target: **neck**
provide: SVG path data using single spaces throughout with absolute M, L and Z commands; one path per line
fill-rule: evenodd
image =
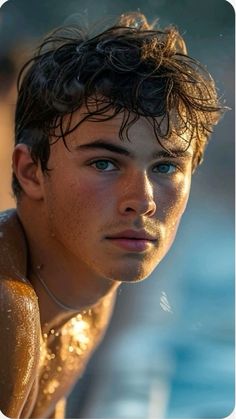
M 85 263 L 78 262 L 74 256 L 65 250 L 56 240 L 45 233 L 46 229 L 37 228 L 37 223 L 32 222 L 32 216 L 30 223 L 26 221 L 27 217 L 20 216 L 26 235 L 26 239 L 28 244 L 28 278 L 32 284 L 38 297 L 42 328 L 53 327 L 63 323 L 80 312 L 87 310 L 100 303 L 102 300 L 110 295 L 114 294 L 120 283 L 119 281 L 115 281 L 95 275 Z M 37 269 L 40 265 L 40 275 L 47 287 L 56 298 L 65 305 L 73 308 L 72 311 L 64 309 L 53 299 L 42 284 L 37 277 Z

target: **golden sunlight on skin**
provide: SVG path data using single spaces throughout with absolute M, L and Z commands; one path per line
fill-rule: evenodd
M 0 292 L 3 297 L 3 302 L 0 317 L 1 339 L 5 342 L 11 342 L 11 351 L 2 349 L 0 360 L 0 398 L 1 408 L 4 414 L 9 417 L 45 417 L 49 417 L 54 409 L 57 413 L 56 417 L 61 418 L 60 413 L 63 404 L 61 400 L 68 392 L 82 373 L 90 356 L 102 338 L 104 334 L 112 312 L 115 296 L 110 294 L 103 298 L 92 307 L 79 313 L 70 312 L 70 318 L 59 324 L 55 323 L 51 326 L 39 319 L 39 304 L 41 308 L 41 293 L 36 293 L 28 279 L 26 268 L 26 252 L 21 228 L 14 209 L 0 214 L 0 245 L 3 250 L 0 254 Z M 45 298 L 46 306 L 51 305 L 52 301 Z M 56 405 L 60 400 L 60 406 Z
M 76 315 L 62 327 L 51 329 L 48 333 L 44 333 L 41 339 L 39 371 L 39 385 L 38 396 L 31 417 L 42 417 L 39 415 L 50 413 L 52 402 L 53 405 L 61 399 L 82 373 L 92 352 L 104 334 L 113 306 L 113 299 L 105 299 L 93 309 L 88 310 Z
M 52 145 L 48 165 L 49 175 L 42 173 L 41 167 L 32 163 L 27 149 L 20 145 L 15 154 L 15 169 L 25 191 L 18 203 L 18 213 L 28 240 L 27 271 L 20 270 L 25 283 L 30 285 L 35 293 L 36 315 L 40 314 L 41 330 L 36 333 L 40 340 L 40 360 L 37 367 L 29 372 L 33 383 L 29 391 L 20 417 L 49 417 L 59 401 L 68 393 L 82 372 L 89 358 L 104 334 L 111 315 L 118 285 L 123 281 L 134 282 L 146 278 L 166 254 L 174 239 L 179 223 L 187 204 L 191 182 L 192 156 L 192 144 L 187 153 L 175 157 L 163 154 L 163 149 L 158 143 L 146 119 L 141 119 L 130 128 L 129 134 L 130 140 L 120 141 L 119 134 L 121 120 L 119 116 L 107 122 L 85 122 L 66 138 L 69 151 L 61 140 Z M 69 312 L 61 309 L 44 289 L 35 274 L 37 266 L 48 287 L 60 301 L 77 309 Z M 126 230 L 149 236 L 135 240 L 132 236 L 129 240 L 123 236 Z M 74 115 L 73 123 L 78 122 L 80 115 L 77 111 Z M 1 240 L 6 240 L 9 236 L 5 230 Z M 21 242 L 13 242 L 21 248 L 23 238 L 19 235 Z M 173 139 L 177 149 L 179 145 L 177 139 Z M 4 224 L 9 228 L 9 223 L 7 219 Z M 8 216 L 17 218 L 15 213 Z
M 152 129 L 145 119 L 140 119 L 129 131 L 130 141 L 121 141 L 118 134 L 121 120 L 119 116 L 109 121 L 103 122 L 85 122 L 75 131 L 67 137 L 68 152 L 61 140 L 51 146 L 51 153 L 48 165 L 51 170 L 49 177 L 45 176 L 44 190 L 45 208 L 49 228 L 57 245 L 70 251 L 77 260 L 99 276 L 120 281 L 135 281 L 147 277 L 167 252 L 173 241 L 188 199 L 191 181 L 191 167 L 192 157 L 176 158 L 150 157 L 155 153 L 164 152 L 154 136 Z M 143 252 L 130 252 L 118 248 L 108 238 L 128 229 L 137 230 L 145 229 L 156 241 Z M 109 150 L 83 147 L 100 139 L 113 145 L 125 147 L 133 158 Z M 155 172 L 155 165 L 169 163 L 179 165 L 174 174 L 168 174 Z M 99 159 L 109 165 L 106 170 L 98 170 L 95 163 Z M 187 152 L 193 153 L 192 145 Z

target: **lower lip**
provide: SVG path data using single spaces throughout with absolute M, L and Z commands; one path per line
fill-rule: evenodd
M 143 239 L 137 239 L 117 238 L 109 238 L 108 240 L 113 244 L 125 250 L 137 252 L 141 252 L 147 249 L 154 244 L 154 241 Z

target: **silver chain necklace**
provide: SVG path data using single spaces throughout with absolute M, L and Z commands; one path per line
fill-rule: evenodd
M 80 311 L 82 310 L 65 304 L 56 297 L 54 293 L 50 290 L 44 281 L 40 273 L 41 266 L 37 266 L 35 272 L 36 278 L 38 279 L 45 290 L 50 297 L 58 306 L 67 311 Z

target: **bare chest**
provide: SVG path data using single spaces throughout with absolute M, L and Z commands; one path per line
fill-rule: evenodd
M 33 409 L 30 416 L 33 417 L 47 417 L 61 398 L 67 396 L 70 391 L 77 380 L 81 375 L 93 351 L 103 335 L 107 325 L 111 310 L 111 303 L 100 314 L 90 310 L 73 318 L 60 329 L 51 329 L 49 333 L 43 335 L 41 341 L 39 371 L 38 375 L 36 396 Z

